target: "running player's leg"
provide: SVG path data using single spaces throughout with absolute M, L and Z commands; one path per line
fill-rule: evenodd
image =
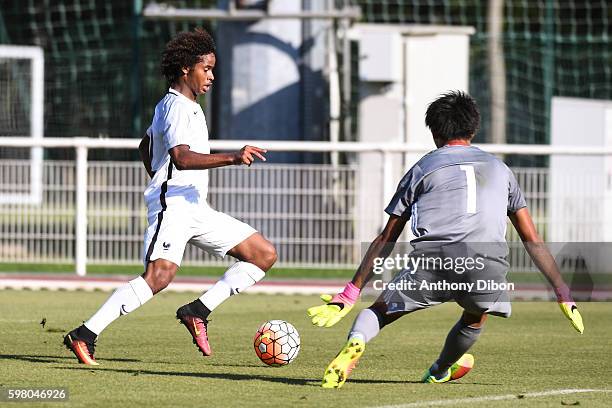
M 166 287 L 174 278 L 182 258 L 186 242 L 185 233 L 180 229 L 180 224 L 185 219 L 178 219 L 178 212 L 165 212 L 164 216 L 158 218 L 148 229 L 145 240 L 145 246 L 146 250 L 143 262 L 146 266 L 145 272 L 139 277 L 118 288 L 109 298 L 106 302 L 84 325 L 97 335 L 98 335 L 113 321 L 119 317 L 134 311 Z
M 238 294 L 261 280 L 276 261 L 277 257 L 276 251 L 273 245 L 266 239 L 260 233 L 256 232 L 232 248 L 226 253 L 240 260 L 228 268 L 220 280 L 210 289 L 204 294 L 200 298 L 203 304 L 211 311 L 228 298 L 233 295 Z
M 81 363 L 93 365 L 97 365 L 93 356 L 94 352 L 94 342 L 104 329 L 116 319 L 133 311 L 151 299 L 153 295 L 164 289 L 173 279 L 182 258 L 187 239 L 179 221 L 175 217 L 182 217 L 180 213 L 167 211 L 150 218 L 150 224 L 145 234 L 143 263 L 147 266 L 145 272 L 140 276 L 117 288 L 95 314 L 83 324 L 66 335 L 63 342 L 77 357 Z
M 198 313 L 201 317 L 205 318 L 224 301 L 231 296 L 239 293 L 252 286 L 264 277 L 266 272 L 270 269 L 275 262 L 277 257 L 276 252 L 272 244 L 268 241 L 259 233 L 255 232 L 243 241 L 228 251 L 227 254 L 231 255 L 240 260 L 228 268 L 222 277 L 207 291 L 198 299 L 190 304 Z
M 102 331 L 112 322 L 121 316 L 132 312 L 150 299 L 153 295 L 152 290 L 142 277 L 138 277 L 116 289 L 106 301 L 90 319 L 80 326 L 67 334 L 64 338 L 64 343 L 76 356 L 81 363 L 92 365 L 98 365 L 94 357 L 94 342 Z
M 449 332 L 442 350 L 438 358 L 425 374 L 423 378 L 423 382 L 444 382 L 462 377 L 472 368 L 473 362 L 473 356 L 465 353 L 474 345 L 480 335 L 485 322 L 487 318 L 487 314 L 476 314 L 466 311 L 464 311 L 461 317 Z
M 158 259 L 148 263 L 147 268 L 144 274 L 132 280 L 116 289 L 98 311 L 88 320 L 84 323 L 85 329 L 89 330 L 97 336 L 114 320 L 135 310 L 148 301 L 151 297 L 165 288 L 171 282 L 175 275 L 178 267 L 174 263 L 164 259 Z
M 275 247 L 252 227 L 225 214 L 211 210 L 206 212 L 206 222 L 199 235 L 193 237 L 190 242 L 198 247 L 223 258 L 227 253 L 239 260 L 229 267 L 221 278 L 207 291 L 199 298 L 177 309 L 177 318 L 187 327 L 199 349 L 205 356 L 210 355 L 211 351 L 207 335 L 207 318 L 220 304 L 231 296 L 239 293 L 250 287 L 262 279 L 275 262 L 277 257 Z

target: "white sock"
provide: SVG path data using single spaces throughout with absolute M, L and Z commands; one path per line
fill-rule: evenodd
M 219 281 L 199 298 L 204 305 L 211 311 L 228 298 L 233 295 L 241 292 L 250 287 L 260 280 L 265 276 L 265 272 L 255 265 L 251 263 L 239 261 L 229 267 Z
M 380 325 L 376 313 L 367 307 L 361 311 L 356 318 L 349 334 L 348 339 L 358 338 L 367 343 L 375 337 L 380 331 Z
M 112 322 L 122 315 L 132 312 L 152 298 L 153 294 L 150 288 L 146 282 L 141 276 L 130 281 L 126 284 L 116 289 L 113 293 L 102 306 L 84 325 L 93 332 L 98 335 Z

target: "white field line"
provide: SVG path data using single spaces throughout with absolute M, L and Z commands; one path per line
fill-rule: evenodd
M 452 399 L 441 400 L 423 401 L 404 404 L 379 406 L 375 408 L 412 408 L 419 407 L 442 406 L 468 403 L 473 403 L 491 401 L 512 400 L 517 399 L 544 397 L 548 396 L 561 395 L 584 393 L 610 393 L 612 390 L 598 389 L 561 389 L 557 390 L 553 390 L 537 392 L 510 394 L 506 395 L 488 396 L 468 398 Z

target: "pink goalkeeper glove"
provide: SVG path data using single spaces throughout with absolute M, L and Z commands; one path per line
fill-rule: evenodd
M 312 307 L 307 310 L 308 315 L 312 318 L 312 323 L 317 326 L 322 327 L 331 327 L 348 314 L 356 302 L 360 294 L 360 289 L 355 286 L 352 282 L 349 282 L 341 293 L 339 293 L 332 297 L 331 295 L 321 295 L 321 299 L 327 304 Z

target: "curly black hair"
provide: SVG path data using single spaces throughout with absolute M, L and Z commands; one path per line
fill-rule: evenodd
M 204 55 L 215 53 L 215 44 L 211 35 L 205 30 L 201 28 L 197 28 L 193 31 L 189 32 L 180 32 L 177 36 L 167 43 L 166 47 L 162 55 L 161 66 L 161 73 L 166 79 L 169 86 L 174 85 L 179 77 L 183 74 L 182 68 L 187 67 L 191 67 L 200 61 L 200 58 Z

